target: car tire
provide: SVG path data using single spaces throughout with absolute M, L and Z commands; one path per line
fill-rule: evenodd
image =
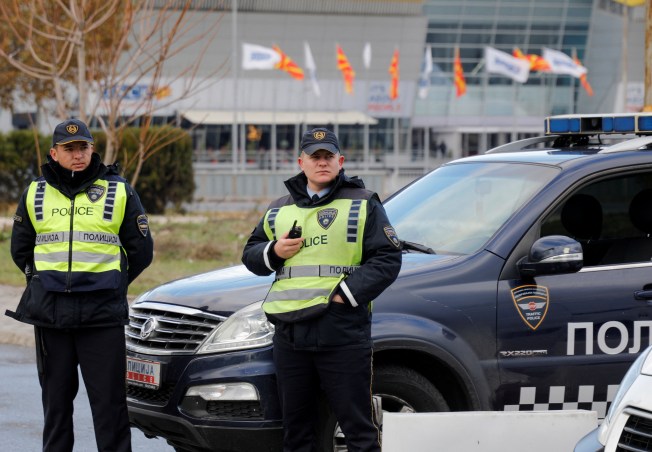
M 382 399 L 382 412 L 401 412 L 405 413 L 418 412 L 445 412 L 450 411 L 449 406 L 439 390 L 426 378 L 421 374 L 407 367 L 395 366 L 383 366 L 374 370 L 373 381 L 373 396 Z M 322 415 L 318 435 L 318 446 L 320 452 L 342 452 L 347 451 L 345 440 L 334 415 L 324 401 L 321 407 Z

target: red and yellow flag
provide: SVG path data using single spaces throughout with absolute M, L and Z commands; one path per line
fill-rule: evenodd
M 288 56 L 277 46 L 273 44 L 273 48 L 280 56 L 280 61 L 274 65 L 274 68 L 287 72 L 292 78 L 299 80 L 304 80 L 304 73 L 302 69 Z
M 399 50 L 395 49 L 388 71 L 391 76 L 390 92 L 389 96 L 392 101 L 398 98 L 399 76 L 400 76 L 399 69 Z
M 534 54 L 525 54 L 518 48 L 514 48 L 512 55 L 517 58 L 529 62 L 530 66 L 530 71 L 534 71 L 549 72 L 551 68 L 549 63 L 542 56 Z
M 355 76 L 355 72 L 350 64 L 348 59 L 341 48 L 338 43 L 336 46 L 337 60 L 337 67 L 342 73 L 344 80 L 345 86 L 345 90 L 347 94 L 351 94 L 353 91 L 353 84 Z
M 456 47 L 454 57 L 454 84 L 456 88 L 456 97 L 462 97 L 466 92 L 466 83 L 460 57 L 459 49 L 460 48 Z
M 580 82 L 583 87 L 589 96 L 593 96 L 594 94 L 593 90 L 589 82 L 588 82 L 586 73 L 585 73 L 580 76 Z M 581 62 L 580 61 L 575 54 L 574 56 L 573 54 L 573 61 L 577 64 L 581 66 Z

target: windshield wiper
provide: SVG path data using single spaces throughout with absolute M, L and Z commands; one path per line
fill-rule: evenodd
M 401 245 L 403 250 L 412 250 L 421 252 L 427 254 L 436 254 L 436 253 L 433 249 L 422 244 L 407 241 L 403 240 L 400 240 Z

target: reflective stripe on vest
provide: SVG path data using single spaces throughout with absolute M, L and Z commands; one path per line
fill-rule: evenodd
M 76 292 L 119 288 L 121 283 L 121 261 L 123 250 L 118 234 L 123 220 L 126 206 L 127 194 L 124 182 L 97 180 L 84 192 L 80 193 L 72 200 L 44 181 L 33 182 L 30 186 L 26 200 L 27 210 L 36 232 L 34 255 L 34 265 L 45 290 L 63 292 Z
M 304 265 L 306 266 L 283 267 L 276 272 L 276 280 L 300 277 L 316 276 L 319 277 L 338 277 L 342 274 L 349 274 L 356 270 L 360 266 L 347 266 L 325 265 Z
M 360 265 L 362 257 L 362 241 L 366 219 L 367 200 L 335 199 L 326 205 L 312 208 L 302 208 L 292 205 L 270 210 L 266 216 L 264 223 L 266 235 L 272 240 L 289 230 L 295 220 L 302 228 L 303 243 L 299 252 L 285 261 L 285 267 L 277 272 L 276 278 L 263 304 L 263 310 L 270 316 L 286 322 L 295 322 L 317 315 L 327 308 L 330 298 L 342 279 Z
M 104 209 L 103 219 L 106 221 L 111 221 L 113 217 L 113 213 L 115 201 L 116 192 L 118 183 L 114 181 L 109 181 L 105 204 Z
M 43 202 L 45 190 L 45 185 L 46 185 L 45 181 L 39 181 L 36 188 L 34 205 L 35 215 L 35 221 L 43 221 Z
M 357 242 L 358 227 L 357 229 L 359 215 L 362 202 L 361 200 L 353 200 L 352 204 L 348 219 L 347 236 L 347 242 Z
M 279 210 L 281 210 L 279 208 L 275 208 L 270 210 L 267 217 L 267 221 L 274 237 L 276 237 L 275 226 L 275 220 Z
M 82 242 L 89 242 L 110 244 L 120 246 L 122 246 L 119 236 L 117 234 L 93 232 L 83 232 L 75 231 L 72 235 L 72 240 Z M 62 231 L 60 232 L 56 232 L 37 234 L 36 239 L 36 244 L 38 245 L 46 243 L 65 242 L 70 242 L 70 233 L 67 231 Z
M 114 255 L 102 254 L 87 252 L 72 252 L 71 260 L 77 263 L 89 263 L 93 264 L 100 263 L 105 263 L 120 262 L 120 255 Z M 67 251 L 61 251 L 63 252 L 41 253 L 34 253 L 34 257 L 35 261 L 54 264 L 61 262 L 67 262 L 71 254 Z

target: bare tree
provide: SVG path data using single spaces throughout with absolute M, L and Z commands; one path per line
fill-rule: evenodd
M 166 128 L 157 129 L 157 133 L 151 133 L 152 120 L 155 112 L 169 107 L 180 100 L 189 98 L 203 89 L 216 78 L 224 66 L 219 65 L 202 78 L 198 76 L 199 67 L 209 47 L 214 41 L 222 15 L 216 16 L 216 23 L 206 24 L 202 13 L 190 10 L 192 1 L 170 1 L 166 2 L 147 0 L 134 3 L 124 19 L 125 28 L 129 30 L 118 43 L 120 51 L 107 60 L 95 60 L 97 71 L 105 75 L 101 78 L 92 77 L 100 83 L 94 91 L 101 94 L 93 107 L 93 113 L 109 136 L 115 139 L 115 143 L 108 143 L 104 159 L 108 162 L 113 161 L 117 155 L 119 139 L 127 126 L 139 124 L 139 147 L 136 156 L 127 162 L 127 167 L 136 164 L 131 183 L 135 184 L 143 164 L 149 157 L 175 139 Z M 166 69 L 166 63 L 195 45 L 200 46 L 193 61 L 185 67 L 178 68 L 173 72 Z M 125 108 L 127 96 L 139 85 L 148 87 L 146 92 L 138 101 L 130 100 L 130 109 Z M 208 34 L 197 33 L 198 29 L 208 29 Z M 181 2 L 181 7 L 174 7 Z
M 85 44 L 84 37 L 98 29 L 112 17 L 122 0 L 70 0 L 67 5 L 61 0 L 11 0 L 0 2 L 0 14 L 10 34 L 10 39 L 5 38 L 5 44 L 13 44 L 9 49 L 4 45 L 0 49 L 0 56 L 20 72 L 30 77 L 51 83 L 56 107 L 56 115 L 61 119 L 67 118 L 70 106 L 66 91 L 66 84 L 75 79 L 71 73 L 75 62 L 77 66 L 76 86 L 80 97 L 86 93 L 87 81 L 84 69 L 85 65 Z M 80 110 L 80 119 L 86 120 L 85 111 Z
M 207 86 L 223 69 L 223 63 L 199 78 L 199 67 L 210 44 L 214 41 L 222 15 L 216 15 L 215 23 L 201 26 L 209 31 L 204 34 L 196 33 L 205 18 L 203 12 L 191 10 L 191 5 L 200 6 L 201 2 L 190 0 L 22 0 L 2 0 L 0 4 L 0 17 L 6 23 L 11 38 L 1 40 L 0 55 L 22 74 L 51 84 L 56 116 L 64 120 L 75 108 L 81 120 L 95 117 L 108 138 L 103 161 L 111 164 L 117 157 L 122 136 L 127 127 L 138 125 L 140 129 L 138 153 L 127 161 L 127 166 L 135 165 L 131 182 L 135 186 L 142 166 L 149 157 L 175 139 L 164 127 L 159 134 L 151 134 L 152 119 L 157 111 L 196 94 Z M 198 46 L 194 60 L 185 67 L 167 68 L 170 60 L 193 47 Z M 135 102 L 128 96 L 135 88 L 147 85 L 147 92 Z M 173 96 L 167 96 L 173 83 L 176 91 Z

